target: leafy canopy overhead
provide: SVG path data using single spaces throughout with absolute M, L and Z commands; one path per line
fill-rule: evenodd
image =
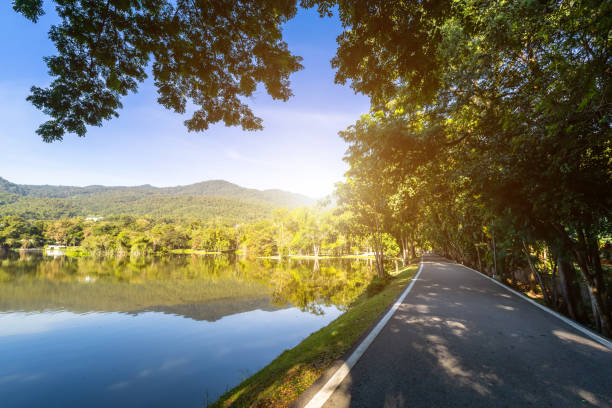
M 294 16 L 297 10 L 296 1 L 288 0 L 173 0 L 55 0 L 57 13 L 61 22 L 51 27 L 49 34 L 59 54 L 44 58 L 53 80 L 48 88 L 32 87 L 28 100 L 52 118 L 38 128 L 37 133 L 47 142 L 61 140 L 67 132 L 85 136 L 87 126 L 101 126 L 102 122 L 118 115 L 122 97 L 137 90 L 138 84 L 147 77 L 147 67 L 151 66 L 160 104 L 180 114 L 184 114 L 192 103 L 196 110 L 185 124 L 190 131 L 201 131 L 222 120 L 227 126 L 239 125 L 246 130 L 262 129 L 261 121 L 240 98 L 252 96 L 258 84 L 262 84 L 273 98 L 285 101 L 291 96 L 288 75 L 301 69 L 300 57 L 292 55 L 282 37 L 280 25 Z M 12 8 L 34 22 L 44 13 L 42 0 L 14 0 Z
M 431 44 L 441 38 L 440 23 L 452 13 L 450 0 L 424 1 L 410 0 L 305 0 L 301 4 L 306 7 L 316 7 L 321 16 L 330 16 L 337 11 L 344 29 L 342 34 L 338 37 L 338 49 L 331 66 L 338 69 L 335 79 L 337 83 L 344 84 L 350 82 L 353 89 L 370 97 L 374 108 L 381 108 L 399 93 L 405 93 L 406 84 L 413 91 L 412 96 L 421 100 L 431 95 L 439 85 L 436 69 L 438 63 L 436 54 L 437 48 Z
M 337 5 L 345 30 L 334 62 L 338 68 L 337 81 L 351 81 L 353 88 L 370 96 L 374 111 L 340 134 L 349 145 L 346 157 L 350 170 L 340 192 L 349 193 L 348 203 L 357 202 L 370 218 L 391 219 L 385 230 L 392 232 L 398 221 L 415 226 L 414 213 L 421 213 L 425 238 L 444 253 L 463 262 L 481 265 L 492 261 L 494 273 L 525 267 L 533 269 L 532 253 L 551 254 L 558 269 L 548 268 L 550 277 L 565 285 L 563 301 L 555 300 L 555 286 L 542 290 L 548 303 L 576 318 L 586 315 L 580 297 L 574 264 L 579 266 L 579 273 L 589 292 L 594 328 L 608 336 L 612 331 L 612 307 L 609 284 L 600 261 L 600 242 L 612 233 L 612 149 L 612 41 L 612 0 L 537 1 L 455 0 L 451 2 L 376 0 L 340 1 L 312 2 L 325 15 Z M 375 208 L 365 207 L 373 198 L 363 195 L 368 186 L 350 189 L 378 173 L 376 201 L 383 203 Z M 414 206 L 413 213 L 399 211 Z M 416 194 L 401 194 L 412 189 Z

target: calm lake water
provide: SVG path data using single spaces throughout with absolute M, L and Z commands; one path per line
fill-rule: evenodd
M 105 407 L 202 407 L 269 363 L 284 350 L 293 347 L 310 334 L 337 318 L 365 287 L 374 273 L 368 261 L 345 260 L 293 261 L 246 260 L 227 256 L 194 256 L 180 255 L 161 258 L 133 259 L 54 258 L 31 252 L 0 254 L 0 407 L 67 407 L 72 406 Z

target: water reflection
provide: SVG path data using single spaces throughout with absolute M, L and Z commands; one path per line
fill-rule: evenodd
M 250 260 L 227 256 L 174 256 L 151 258 L 116 258 L 110 259 L 46 257 L 39 253 L 25 252 L 0 255 L 0 398 L 3 407 L 64 406 L 178 406 L 200 407 L 264 366 L 282 352 L 337 317 L 364 289 L 374 272 L 367 262 L 346 260 L 297 261 Z
M 198 320 L 214 321 L 225 315 L 256 309 L 273 310 L 280 307 L 296 306 L 305 311 L 320 315 L 322 306 L 336 306 L 343 311 L 359 295 L 372 277 L 372 271 L 367 262 L 356 260 L 287 260 L 243 259 L 233 256 L 191 256 L 179 255 L 145 258 L 92 258 L 46 257 L 37 252 L 7 253 L 0 260 L 0 311 L 23 311 L 66 310 L 80 313 L 93 311 L 137 314 L 144 311 L 157 311 L 181 315 Z M 205 304 L 207 310 L 196 306 Z

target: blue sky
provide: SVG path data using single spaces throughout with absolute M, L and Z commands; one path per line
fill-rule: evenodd
M 320 19 L 314 10 L 300 10 L 296 18 L 284 26 L 284 37 L 293 53 L 303 57 L 304 69 L 290 77 L 294 96 L 287 102 L 274 101 L 261 89 L 248 101 L 254 112 L 264 120 L 264 131 L 244 132 L 238 127 L 213 126 L 206 132 L 188 133 L 182 122 L 189 117 L 173 114 L 156 103 L 156 92 L 151 80 L 145 80 L 137 93 L 124 98 L 120 117 L 107 122 L 100 128 L 90 128 L 85 138 L 69 135 L 61 142 L 46 144 L 34 132 L 46 117 L 25 100 L 32 85 L 44 86 L 50 82 L 42 57 L 55 51 L 47 35 L 48 27 L 56 20 L 51 11 L 35 25 L 11 10 L 11 2 L 3 2 L 0 11 L 0 56 L 0 162 L 0 176 L 20 184 L 107 185 L 128 185 L 151 184 L 157 186 L 183 185 L 210 179 L 224 179 L 243 186 L 261 189 L 276 188 L 301 193 L 318 198 L 330 193 L 335 182 L 341 180 L 346 167 L 342 159 L 346 146 L 336 133 L 351 124 L 369 109 L 368 98 L 356 94 L 347 86 L 333 84 L 334 73 L 329 62 L 336 50 L 335 39 L 342 29 L 337 18 Z

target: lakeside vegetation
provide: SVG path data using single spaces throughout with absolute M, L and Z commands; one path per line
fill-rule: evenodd
M 111 216 L 96 221 L 83 218 L 68 218 L 53 220 L 26 219 L 18 216 L 7 216 L 0 218 L 0 247 L 11 248 L 35 248 L 51 245 L 67 246 L 67 255 L 120 256 L 145 256 L 169 252 L 195 254 L 206 253 L 239 252 L 244 255 L 255 256 L 343 256 L 370 253 L 372 246 L 368 235 L 352 222 L 351 213 L 316 207 L 302 207 L 292 210 L 281 208 L 273 210 L 270 218 L 251 223 L 231 224 L 216 220 L 205 222 L 183 218 L 170 218 L 136 217 L 128 215 Z M 393 237 L 385 236 L 385 254 L 395 256 L 401 252 Z

